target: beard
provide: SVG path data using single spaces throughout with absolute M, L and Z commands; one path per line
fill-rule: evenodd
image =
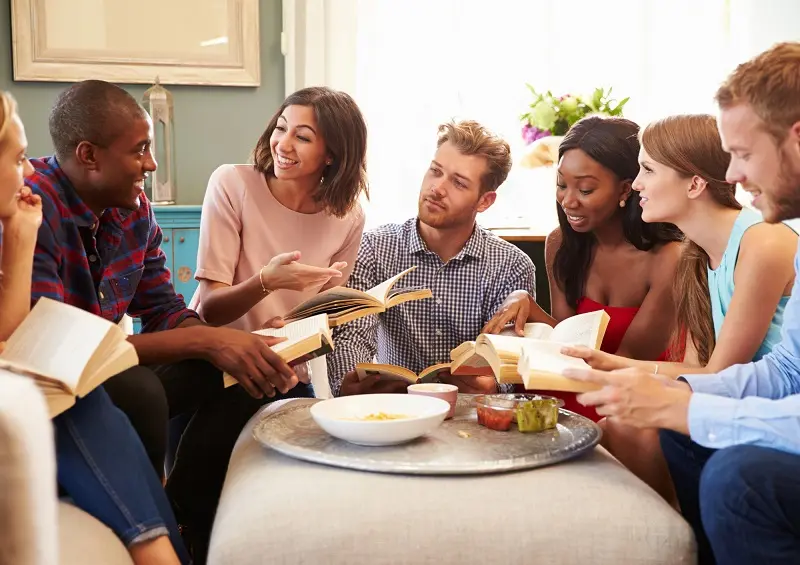
M 776 223 L 787 220 L 800 217 L 800 170 L 793 170 L 787 155 L 782 151 L 779 170 L 775 180 L 775 186 L 767 199 L 768 205 L 762 212 L 765 221 L 769 223 Z

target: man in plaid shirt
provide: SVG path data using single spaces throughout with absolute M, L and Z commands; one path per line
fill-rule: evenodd
M 505 180 L 511 167 L 510 146 L 473 120 L 440 125 L 437 151 L 423 180 L 419 198 L 418 216 L 400 225 L 390 224 L 364 233 L 356 265 L 348 283 L 350 287 L 366 290 L 412 266 L 418 267 L 400 280 L 404 286 L 430 288 L 434 298 L 400 304 L 381 314 L 361 318 L 337 328 L 334 335 L 335 349 L 328 357 L 329 380 L 334 396 L 375 392 L 404 392 L 407 383 L 371 377 L 359 382 L 354 370 L 355 364 L 376 361 L 405 367 L 416 373 L 436 363 L 449 362 L 449 351 L 465 341 L 474 340 L 511 291 L 523 289 L 535 295 L 535 268 L 530 258 L 515 246 L 498 238 L 476 224 L 476 216 L 490 207 L 496 199 L 496 190 Z M 510 387 L 499 387 L 493 377 L 459 377 L 448 375 L 440 378 L 467 393 L 496 392 Z
M 180 520 L 195 537 L 195 559 L 201 562 L 232 448 L 244 424 L 264 403 L 280 394 L 297 395 L 304 391 L 292 369 L 268 346 L 276 342 L 244 331 L 205 325 L 174 290 L 161 246 L 162 234 L 143 189 L 145 178 L 157 169 L 151 150 L 152 124 L 144 109 L 123 89 L 102 81 L 92 80 L 75 84 L 60 94 L 51 113 L 49 127 L 56 154 L 50 158 L 30 160 L 35 170 L 25 183 L 42 198 L 43 216 L 35 251 L 32 286 L 32 303 L 45 296 L 75 306 L 117 323 L 126 312 L 143 320 L 142 334 L 129 337 L 142 364 L 111 378 L 102 386 L 117 406 L 125 412 L 141 438 L 160 476 L 164 469 L 168 417 L 192 416 L 182 437 L 176 463 L 166 485 Z M 223 388 L 222 371 L 232 374 L 242 386 Z

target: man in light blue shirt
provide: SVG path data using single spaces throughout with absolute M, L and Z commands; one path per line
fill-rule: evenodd
M 682 512 L 697 534 L 699 563 L 750 564 L 800 564 L 800 277 L 800 248 L 795 259 L 796 280 L 785 311 L 780 344 L 758 362 L 733 366 L 717 374 L 687 375 L 676 381 L 637 370 L 612 371 L 572 370 L 566 376 L 602 385 L 601 389 L 578 396 L 581 403 L 596 406 L 598 413 L 636 427 L 662 427 L 661 443 L 678 495 Z M 800 43 L 783 43 L 739 66 L 719 89 L 716 98 L 720 108 L 719 127 L 724 149 L 732 155 L 726 181 L 739 184 L 753 196 L 753 204 L 770 224 L 800 216 Z

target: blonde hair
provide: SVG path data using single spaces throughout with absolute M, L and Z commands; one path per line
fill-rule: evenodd
M 17 108 L 16 101 L 10 93 L 0 90 L 0 148 L 4 145 L 12 119 L 16 114 Z
M 800 42 L 788 42 L 778 44 L 745 63 L 740 64 L 719 88 L 715 97 L 720 108 L 726 109 L 741 103 L 748 104 L 764 123 L 768 132 L 780 143 L 784 140 L 789 128 L 800 120 Z
M 481 179 L 481 193 L 495 190 L 506 180 L 512 165 L 511 152 L 509 144 L 477 122 L 472 120 L 464 120 L 457 122 L 449 122 L 440 125 L 438 129 L 438 140 L 437 147 L 441 147 L 444 143 L 449 142 L 455 146 L 459 152 L 465 155 L 474 155 L 482 157 L 487 161 L 488 170 Z
M 641 133 L 641 145 L 653 160 L 670 168 L 683 178 L 699 177 L 707 182 L 706 190 L 715 202 L 725 207 L 740 210 L 741 206 L 735 197 L 735 185 L 725 181 L 725 176 L 730 160 L 730 155 L 722 149 L 715 118 L 709 115 L 679 115 L 669 117 L 649 124 Z M 686 238 L 682 245 L 682 253 L 676 273 L 673 289 L 678 322 L 674 331 L 670 351 L 676 358 L 671 360 L 681 360 L 683 351 L 683 340 L 688 330 L 701 364 L 706 365 L 715 346 L 715 337 L 707 275 L 709 260 L 707 253 L 696 243 Z

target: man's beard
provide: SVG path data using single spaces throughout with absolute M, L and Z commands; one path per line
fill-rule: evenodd
M 776 179 L 777 187 L 771 208 L 772 213 L 769 218 L 765 218 L 768 222 L 775 223 L 796 218 L 800 218 L 800 171 L 795 171 L 791 170 L 788 157 L 781 151 L 780 169 Z

